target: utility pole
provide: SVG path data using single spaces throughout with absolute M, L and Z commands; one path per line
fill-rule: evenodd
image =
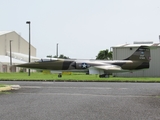
M 14 40 L 10 40 L 10 72 L 12 72 L 12 55 L 11 42 Z
M 27 21 L 26 24 L 29 24 L 29 64 L 30 62 L 30 45 L 31 47 L 30 42 L 30 37 L 31 39 L 30 34 L 30 26 L 31 22 L 29 21 Z M 28 76 L 30 76 L 30 68 L 28 71 Z
M 58 59 L 58 44 L 57 42 L 56 51 L 57 54 L 56 55 Z

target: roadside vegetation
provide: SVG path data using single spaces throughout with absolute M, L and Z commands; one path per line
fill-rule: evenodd
M 0 83 L 0 87 L 5 87 L 7 85 L 1 84 Z
M 23 80 L 27 81 L 31 80 L 44 81 L 93 81 L 100 82 L 98 81 L 106 82 L 104 81 L 109 82 L 160 82 L 160 78 L 156 77 L 129 77 L 131 78 L 127 77 L 114 77 L 110 76 L 110 78 L 99 78 L 99 76 L 97 75 L 88 75 L 81 73 L 73 73 L 70 75 L 65 74 L 60 78 L 59 79 L 58 74 L 52 74 L 40 72 L 34 72 L 36 73 L 31 73 L 30 77 L 29 75 L 28 77 L 28 73 L 0 73 L 0 78 L 1 82 L 3 80 Z M 3 86 L 2 84 L 1 86 Z

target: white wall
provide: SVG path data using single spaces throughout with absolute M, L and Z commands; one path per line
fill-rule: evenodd
M 8 50 L 9 52 L 10 50 L 10 40 L 13 40 L 11 43 L 12 52 L 14 52 L 26 54 L 28 55 L 29 51 L 29 45 L 27 41 L 25 40 L 19 35 L 15 32 L 13 31 L 14 32 L 10 32 L 6 34 L 0 35 L 0 43 L 1 41 L 0 48 L 0 55 L 6 55 Z M 36 48 L 31 45 L 31 56 L 36 56 Z
M 12 31 L 10 32 L 9 32 L 5 34 L 0 35 L 0 55 L 8 56 L 6 55 L 8 55 L 7 52 L 10 51 L 10 40 L 14 40 L 11 43 L 11 51 L 13 52 L 20 53 L 28 55 L 29 53 L 29 43 L 18 34 L 16 32 Z M 10 68 L 9 70 L 10 66 L 9 63 L 0 63 L 0 72 L 4 72 L 3 68 L 5 64 L 7 72 L 10 72 Z M 32 56 L 36 57 L 36 48 L 31 45 L 31 56 Z M 19 71 L 19 68 L 16 68 L 17 72 Z

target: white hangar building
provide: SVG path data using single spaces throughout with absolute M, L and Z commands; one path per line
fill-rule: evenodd
M 29 43 L 27 41 L 14 31 L 0 31 L 0 72 L 10 72 L 10 61 L 11 59 L 9 58 L 12 58 L 12 65 L 14 65 L 28 62 L 29 47 Z M 31 61 L 33 61 L 39 58 L 36 57 L 36 49 L 35 47 L 31 45 Z M 12 68 L 12 72 L 17 72 L 19 71 L 18 68 L 14 67 Z M 11 50 L 11 54 L 10 56 L 10 52 Z
M 151 58 L 150 65 L 149 69 L 144 69 L 136 71 L 127 72 L 121 73 L 116 73 L 112 74 L 115 76 L 130 77 L 160 77 L 160 43 L 146 42 L 135 42 L 132 44 L 126 44 L 114 46 L 112 47 L 113 51 L 113 60 L 121 60 L 127 58 L 136 51 L 138 47 L 142 45 L 149 46 L 150 46 Z

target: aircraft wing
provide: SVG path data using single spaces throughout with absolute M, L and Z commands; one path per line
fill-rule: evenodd
M 115 65 L 107 65 L 103 66 L 94 66 L 95 68 L 104 70 L 108 71 L 112 70 L 116 71 L 117 70 L 121 70 L 123 69 L 119 66 Z
M 107 65 L 105 64 L 106 65 L 94 66 L 90 67 L 89 70 L 89 74 L 103 74 L 105 73 L 110 74 L 112 73 L 123 72 L 127 70 L 123 70 L 120 66 L 108 64 Z

